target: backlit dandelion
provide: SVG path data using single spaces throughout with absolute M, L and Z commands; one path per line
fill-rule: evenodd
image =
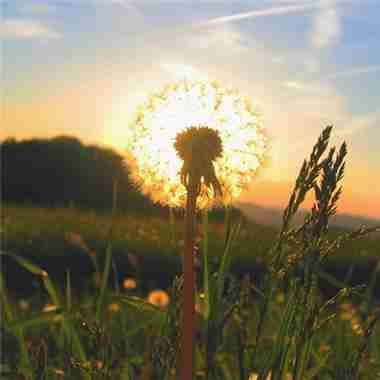
M 148 195 L 156 202 L 173 207 L 182 207 L 186 208 L 185 219 L 185 234 L 183 267 L 184 279 L 181 330 L 181 352 L 182 359 L 181 380 L 189 380 L 193 379 L 193 364 L 195 320 L 195 287 L 194 254 L 195 214 L 197 209 L 210 208 L 218 202 L 227 205 L 245 189 L 265 159 L 267 144 L 259 114 L 250 101 L 234 90 L 224 88 L 215 82 L 185 80 L 169 86 L 159 93 L 153 95 L 139 110 L 130 130 L 127 148 L 130 154 L 129 161 L 131 176 L 143 192 Z
M 186 188 L 181 178 L 181 169 L 183 169 L 183 161 L 174 146 L 178 135 L 191 127 L 205 126 L 211 131 L 216 131 L 220 138 L 222 150 L 216 147 L 214 165 L 215 173 L 222 191 L 222 202 L 227 205 L 246 188 L 264 161 L 267 148 L 267 139 L 264 133 L 260 114 L 249 99 L 239 94 L 236 90 L 224 88 L 216 82 L 183 80 L 168 86 L 161 91 L 153 95 L 139 108 L 135 118 L 128 131 L 127 143 L 128 159 L 132 178 L 140 185 L 143 192 L 148 195 L 156 202 L 173 207 L 185 207 L 186 199 Z M 197 208 L 203 208 L 215 204 L 215 188 L 202 185 L 202 191 L 197 200 Z M 207 148 L 207 141 L 201 137 L 197 143 Z

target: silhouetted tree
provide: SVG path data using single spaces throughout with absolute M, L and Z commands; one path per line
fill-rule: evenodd
M 118 180 L 118 210 L 159 215 L 168 215 L 168 208 L 153 204 L 151 200 L 142 194 L 138 188 L 130 181 L 128 168 L 123 157 L 112 149 L 93 145 L 85 145 L 79 139 L 69 136 L 59 136 L 51 139 L 36 138 L 18 141 L 12 138 L 5 140 L 1 143 L 1 180 L 2 200 L 6 202 L 19 203 L 30 203 L 43 206 L 67 206 L 73 203 L 76 207 L 103 210 L 109 210 L 112 204 L 113 181 Z M 210 214 L 211 220 L 224 220 L 224 209 L 214 209 Z M 240 215 L 239 209 L 233 209 L 233 216 Z M 176 214 L 181 216 L 181 211 L 176 210 Z
M 6 202 L 30 202 L 38 205 L 55 206 L 61 206 L 73 203 L 79 207 L 102 209 L 110 209 L 112 202 L 113 181 L 118 180 L 118 209 L 151 212 L 160 212 L 159 208 L 143 195 L 129 179 L 128 169 L 122 156 L 111 149 L 92 145 L 88 146 L 83 144 L 76 137 L 60 136 L 52 139 L 34 139 L 18 141 L 14 139 L 7 139 L 1 143 L 2 163 L 1 177 L 2 199 Z

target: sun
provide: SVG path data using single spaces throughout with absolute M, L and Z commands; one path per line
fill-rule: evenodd
M 223 191 L 223 203 L 227 204 L 239 196 L 255 175 L 265 159 L 268 141 L 264 131 L 261 116 L 249 98 L 241 95 L 237 90 L 225 88 L 218 83 L 205 78 L 196 80 L 184 79 L 168 85 L 159 92 L 153 94 L 137 110 L 134 118 L 129 127 L 127 142 L 128 160 L 132 178 L 140 187 L 143 192 L 148 195 L 156 202 L 173 207 L 183 207 L 186 200 L 186 188 L 181 184 L 180 173 L 182 162 L 175 152 L 174 145 L 177 134 L 192 126 L 206 126 L 219 132 L 223 147 L 223 154 L 215 162 L 215 172 Z M 199 197 L 197 205 L 199 208 L 210 207 L 214 204 L 212 189 L 208 189 Z

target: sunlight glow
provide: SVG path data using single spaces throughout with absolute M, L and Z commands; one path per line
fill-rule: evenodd
M 141 187 L 142 192 L 148 195 L 156 202 L 173 207 L 184 207 L 186 199 L 186 189 L 181 183 L 179 174 L 182 164 L 174 148 L 175 137 L 178 133 L 191 126 L 207 126 L 219 132 L 223 147 L 223 155 L 215 161 L 215 171 L 223 191 L 223 203 L 227 204 L 239 196 L 257 172 L 264 160 L 267 149 L 267 139 L 264 134 L 260 116 L 248 98 L 242 96 L 235 90 L 224 88 L 217 83 L 198 79 L 194 80 L 182 80 L 167 86 L 160 92 L 152 95 L 147 102 L 138 108 L 128 134 L 127 150 L 129 154 L 127 159 L 131 172 L 132 179 Z M 214 206 L 213 190 L 205 188 L 198 200 L 197 207 L 201 208 Z

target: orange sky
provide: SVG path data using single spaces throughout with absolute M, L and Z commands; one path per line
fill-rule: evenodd
M 85 142 L 111 146 L 123 153 L 124 147 L 123 142 L 130 116 L 145 94 L 151 91 L 149 87 L 141 89 L 140 93 L 132 97 L 118 90 L 115 83 L 97 80 L 83 80 L 75 86 L 64 86 L 56 88 L 54 97 L 49 90 L 46 94 L 41 93 L 34 97 L 16 91 L 16 96 L 5 98 L 3 105 L 3 119 L 5 128 L 0 129 L 0 138 L 11 137 L 21 138 L 40 137 L 51 137 L 63 134 L 77 136 Z M 296 141 L 283 130 L 276 130 L 275 126 L 279 123 L 274 110 L 267 118 L 270 127 L 269 134 L 271 138 L 271 157 L 267 167 L 262 169 L 258 177 L 241 197 L 240 201 L 250 201 L 264 206 L 285 207 L 295 179 L 303 159 L 308 156 L 321 130 L 313 129 L 312 133 L 304 136 L 299 131 L 294 131 Z M 340 201 L 338 211 L 380 219 L 380 196 L 376 175 L 376 158 L 371 162 L 362 159 L 361 152 L 351 146 L 356 141 L 348 139 L 348 153 L 343 195 Z M 342 144 L 343 138 L 332 131 L 331 144 Z M 151 79 L 151 88 L 160 87 L 160 82 L 155 78 Z
M 200 73 L 251 98 L 263 116 L 264 126 L 271 139 L 271 161 L 241 198 L 265 205 L 284 207 L 292 184 L 321 132 L 328 125 L 334 125 L 330 143 L 339 146 L 344 140 L 349 144 L 343 195 L 339 211 L 380 218 L 380 188 L 378 184 L 380 160 L 379 54 L 378 1 L 322 1 L 315 4 L 310 1 L 301 1 L 295 6 L 278 1 L 250 2 L 201 2 L 197 8 L 185 2 L 169 2 L 152 6 L 151 2 L 127 1 L 70 1 L 70 7 L 59 1 L 27 0 L 7 1 L 0 28 L 4 58 L 1 62 L 3 74 L 0 138 L 50 137 L 63 134 L 76 136 L 85 142 L 109 145 L 124 152 L 126 131 L 133 112 L 146 96 L 183 76 L 183 70 Z
M 112 135 L 112 129 L 107 122 L 110 118 L 105 116 L 113 111 L 116 105 L 105 102 L 103 98 L 86 96 L 92 89 L 88 87 L 82 86 L 74 90 L 69 88 L 58 95 L 53 97 L 42 97 L 30 102 L 21 102 L 9 101 L 4 103 L 3 112 L 3 117 L 5 128 L 0 131 L 0 138 L 12 136 L 17 138 L 44 137 L 51 137 L 62 134 L 77 136 L 87 143 L 94 143 L 111 145 L 122 153 L 123 147 L 120 131 L 115 131 L 115 136 Z M 366 161 L 362 161 L 357 157 L 352 163 L 352 156 L 349 151 L 347 160 L 346 173 L 343 184 L 344 190 L 338 208 L 339 212 L 348 213 L 376 218 L 380 218 L 380 199 L 376 184 L 377 179 L 373 174 L 373 170 Z M 312 148 L 312 144 L 300 152 L 298 163 L 289 169 L 289 173 L 284 174 L 276 170 L 276 161 L 282 153 L 276 150 L 276 145 L 272 147 L 271 158 L 267 168 L 263 168 L 248 190 L 244 192 L 239 200 L 253 202 L 263 206 L 285 207 L 295 179 L 302 161 L 302 157 L 306 157 Z M 107 98 L 107 90 L 102 96 Z M 310 201 L 304 204 L 310 206 Z M 360 192 L 353 190 L 360 188 Z M 124 125 L 128 124 L 125 119 Z M 363 186 L 358 186 L 359 182 Z
M 249 189 L 243 193 L 240 200 L 246 202 L 252 202 L 263 206 L 272 207 L 277 207 L 283 209 L 287 205 L 294 183 L 292 182 L 276 182 L 268 180 L 263 180 L 257 179 L 257 181 L 253 182 Z M 374 218 L 380 219 L 380 198 L 374 197 L 369 197 L 364 194 L 355 193 L 349 186 L 345 186 L 343 181 L 343 191 L 338 206 L 338 213 L 348 213 L 356 215 L 368 216 Z M 306 200 L 303 206 L 305 208 L 310 208 L 313 200 L 313 192 L 310 192 L 310 195 Z

